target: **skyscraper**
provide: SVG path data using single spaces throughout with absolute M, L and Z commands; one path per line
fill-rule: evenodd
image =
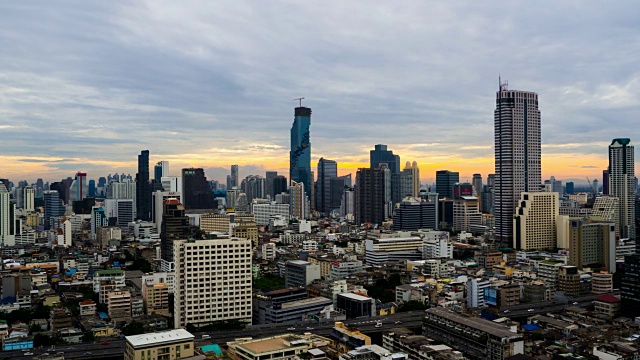
M 185 214 L 185 209 L 184 207 L 177 198 L 169 198 L 163 201 L 161 229 L 161 259 L 166 263 L 170 263 L 175 262 L 173 251 L 174 249 L 174 241 L 179 240 L 188 240 L 192 235 L 191 228 L 189 224 L 189 219 Z
M 521 192 L 536 192 L 540 190 L 541 182 L 541 146 L 540 113 L 538 106 L 538 94 L 533 92 L 509 90 L 506 84 L 500 83 L 500 87 L 496 95 L 496 108 L 494 113 L 495 135 L 495 167 L 496 175 L 495 198 L 495 219 L 496 225 L 495 236 L 498 241 L 511 244 L 513 237 L 513 218 Z
M 151 221 L 151 206 L 152 208 L 151 199 L 152 188 L 149 179 L 149 151 L 144 149 L 138 157 L 138 171 L 136 175 L 136 215 L 140 220 Z
M 603 189 L 602 194 L 605 195 L 609 195 L 609 176 L 608 169 L 604 169 L 606 170 L 603 170 Z
M 312 109 L 300 106 L 295 109 L 295 113 L 294 122 L 291 129 L 290 172 L 290 181 L 304 184 L 304 189 L 307 196 L 312 199 L 311 193 L 312 187 L 311 160 L 310 127 Z
M 635 184 L 634 161 L 634 147 L 628 138 L 613 139 L 609 147 L 609 165 L 608 170 L 609 180 L 608 189 L 609 195 L 619 198 L 619 222 L 620 236 L 623 238 L 635 239 Z
M 373 169 L 381 167 L 381 164 L 386 164 L 392 174 L 396 174 L 400 173 L 400 159 L 399 155 L 394 155 L 392 151 L 387 149 L 387 145 L 377 144 L 372 151 L 370 149 L 370 167 Z
M 77 172 L 74 179 L 71 184 L 69 192 L 69 203 L 71 204 L 75 201 L 80 201 L 87 197 L 88 195 L 87 178 L 87 174 L 82 172 Z
M 285 176 L 281 175 L 277 175 L 273 180 L 273 190 L 274 196 L 271 200 L 275 200 L 275 195 L 277 195 L 283 193 L 287 191 L 287 179 Z
M 22 188 L 23 195 L 23 199 L 22 208 L 26 211 L 34 211 L 35 209 L 35 196 L 36 192 L 34 188 L 30 186 L 29 186 Z
M 48 190 L 43 192 L 43 198 L 45 205 L 44 222 L 44 226 L 46 230 L 50 228 L 50 218 L 64 215 L 64 208 L 58 192 L 57 190 Z
M 375 224 L 382 224 L 385 219 L 387 203 L 387 196 L 386 192 L 390 190 L 385 185 L 389 170 L 386 167 L 382 168 L 359 168 L 356 174 L 356 192 L 355 196 L 356 204 L 356 223 L 361 224 L 369 222 Z
M 161 182 L 162 177 L 168 177 L 169 175 L 169 162 L 167 161 L 161 161 L 156 163 L 154 167 L 154 180 L 157 182 Z
M 440 170 L 436 172 L 436 190 L 438 193 L 440 199 L 447 198 L 453 198 L 454 194 L 453 195 L 454 185 L 459 182 L 459 173 L 446 170 Z
M 16 205 L 10 202 L 10 195 L 4 184 L 0 183 L 0 245 L 5 246 L 11 246 L 15 245 L 16 225 L 15 213 Z
M 473 174 L 473 178 L 472 183 L 474 190 L 474 192 L 479 201 L 479 206 L 482 212 L 482 198 L 483 186 L 482 175 L 480 174 Z
M 186 169 L 182 169 L 182 202 L 186 210 L 187 209 L 214 209 L 214 198 L 213 193 L 208 183 L 202 168 L 188 168 Z
M 264 191 L 265 199 L 268 195 L 272 201 L 275 197 L 274 183 L 274 180 L 278 175 L 277 171 L 266 171 L 265 182 L 265 187 Z
M 336 209 L 331 209 L 331 180 L 337 178 L 337 162 L 333 160 L 329 160 L 324 158 L 320 158 L 317 167 L 318 173 L 316 199 L 316 210 L 322 213 L 326 213 Z
M 229 183 L 226 185 L 228 189 L 239 186 L 239 166 L 237 165 L 231 165 Z
M 309 215 L 310 211 L 310 206 L 306 192 L 304 187 L 304 183 L 300 183 L 292 182 L 290 189 L 290 207 L 291 215 L 295 218 L 302 220 L 307 219 Z

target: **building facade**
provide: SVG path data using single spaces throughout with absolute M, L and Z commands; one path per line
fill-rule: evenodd
M 496 95 L 496 108 L 494 113 L 495 133 L 495 213 L 496 225 L 495 234 L 498 241 L 510 244 L 513 239 L 513 218 L 521 192 L 534 192 L 539 191 L 541 183 L 541 138 L 540 115 L 537 93 L 524 91 L 508 90 L 506 84 L 501 83 L 500 88 Z
M 310 131 L 312 109 L 300 106 L 295 109 L 295 113 L 294 122 L 291 129 L 290 137 L 291 141 L 290 160 L 290 181 L 304 184 L 305 193 L 310 200 L 313 180 L 311 170 L 311 154 Z

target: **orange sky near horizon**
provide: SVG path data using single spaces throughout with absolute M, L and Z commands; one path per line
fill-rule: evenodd
M 38 178 L 42 178 L 46 181 L 54 181 L 74 175 L 76 171 L 85 171 L 91 180 L 114 172 L 135 174 L 137 165 L 135 157 L 130 161 L 113 161 L 78 158 L 57 158 L 1 156 L 2 172 L 0 176 L 16 182 L 25 179 L 32 183 Z M 214 157 L 203 154 L 190 154 L 163 156 L 156 156 L 152 153 L 150 165 L 162 159 L 169 161 L 171 175 L 179 175 L 179 169 L 187 167 L 220 168 L 228 169 L 231 164 L 239 164 L 241 176 L 249 175 L 243 171 L 243 166 L 259 167 L 263 170 L 275 170 L 287 175 L 288 171 L 288 163 L 286 158 L 251 154 L 234 154 L 233 160 L 224 160 L 232 157 Z M 586 177 L 601 179 L 602 170 L 606 168 L 608 160 L 605 154 L 598 156 L 587 156 L 580 154 L 563 153 L 542 155 L 543 180 L 553 176 L 563 181 L 574 180 L 580 183 L 586 183 Z M 486 182 L 486 175 L 494 172 L 494 157 L 485 157 L 463 158 L 452 156 L 445 159 L 421 157 L 417 156 L 413 158 L 402 156 L 401 159 L 417 160 L 420 170 L 422 183 L 430 183 L 434 181 L 436 171 L 446 169 L 459 172 L 461 181 L 471 181 L 473 173 L 481 173 Z M 368 163 L 361 162 L 363 156 L 343 156 L 335 159 L 338 163 L 340 175 L 353 174 L 361 167 L 369 167 Z M 207 178 L 225 181 L 223 174 L 207 174 Z M 318 156 L 312 159 L 312 170 L 317 163 Z M 55 168 L 57 164 L 65 164 L 62 169 Z M 404 160 L 400 166 L 404 168 Z

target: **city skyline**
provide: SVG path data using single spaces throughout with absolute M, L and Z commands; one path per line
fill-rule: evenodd
M 599 179 L 608 162 L 606 147 L 612 137 L 639 138 L 640 132 L 634 124 L 639 107 L 640 76 L 632 68 L 639 45 L 632 1 L 621 7 L 548 3 L 521 11 L 520 5 L 492 2 L 481 4 L 366 4 L 351 3 L 332 6 L 274 3 L 263 9 L 259 3 L 181 4 L 140 3 L 107 5 L 90 1 L 74 6 L 54 6 L 45 2 L 29 4 L 1 3 L 0 19 L 11 29 L 0 37 L 6 56 L 0 59 L 0 105 L 4 114 L 0 119 L 0 160 L 3 164 L 3 176 L 14 180 L 44 178 L 55 181 L 83 170 L 92 179 L 117 171 L 136 174 L 135 153 L 149 148 L 151 164 L 161 160 L 171 161 L 173 176 L 182 168 L 203 167 L 208 178 L 224 182 L 230 164 L 239 164 L 245 175 L 273 170 L 288 174 L 288 132 L 292 119 L 293 97 L 306 96 L 302 105 L 314 109 L 312 165 L 322 157 L 338 161 L 340 176 L 368 165 L 368 151 L 376 144 L 385 144 L 404 160 L 418 161 L 423 182 L 431 183 L 437 170 L 460 171 L 461 180 L 471 181 L 473 173 L 493 174 L 493 98 L 500 74 L 511 82 L 509 89 L 535 91 L 542 98 L 542 175 L 584 184 L 586 176 Z M 544 21 L 546 29 L 538 29 L 538 21 Z M 256 33 L 255 28 L 271 29 Z

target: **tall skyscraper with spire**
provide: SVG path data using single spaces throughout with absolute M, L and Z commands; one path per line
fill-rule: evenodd
M 634 147 L 628 138 L 613 139 L 609 147 L 608 186 L 608 195 L 619 198 L 619 220 L 618 225 L 621 238 L 626 238 L 635 239 L 636 228 L 635 227 L 635 183 L 634 160 Z
M 540 191 L 541 181 L 541 138 L 540 113 L 538 105 L 538 94 L 534 92 L 512 90 L 508 90 L 507 84 L 500 82 L 500 87 L 496 94 L 496 108 L 494 113 L 495 135 L 495 216 L 496 228 L 495 232 L 496 240 L 503 243 L 511 243 L 513 239 L 513 220 L 517 203 L 522 192 L 535 192 Z
M 311 169 L 311 162 L 310 125 L 312 112 L 310 108 L 300 106 L 295 109 L 295 113 L 294 122 L 291 129 L 290 172 L 290 179 L 291 183 L 303 183 L 306 195 L 311 199 L 312 180 Z

